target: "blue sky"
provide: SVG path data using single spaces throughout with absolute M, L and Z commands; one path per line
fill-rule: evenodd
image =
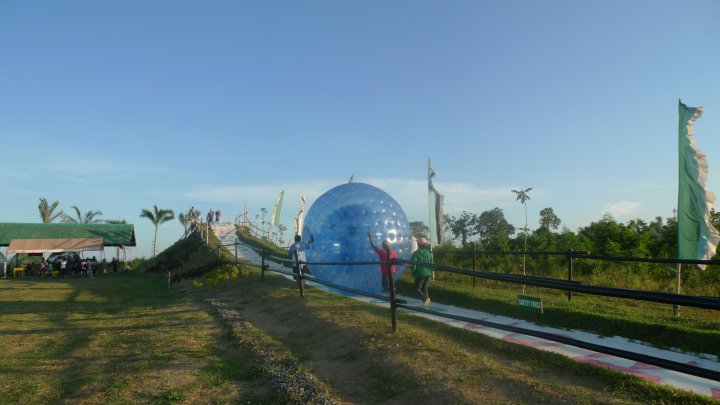
M 181 212 L 194 205 L 203 211 L 220 208 L 226 220 L 236 217 L 247 203 L 252 216 L 262 208 L 271 209 L 280 191 L 286 190 L 282 221 L 290 228 L 302 194 L 310 205 L 320 194 L 350 178 L 382 188 L 400 203 L 410 220 L 427 221 L 427 158 L 432 158 L 436 188 L 446 196 L 445 212 L 456 216 L 464 210 L 478 214 L 499 206 L 513 225 L 523 227 L 525 212 L 510 189 L 533 187 L 528 204 L 528 225 L 537 227 L 539 210 L 551 206 L 567 228 L 575 230 L 609 213 L 620 221 L 671 216 L 677 200 L 677 100 L 706 109 L 695 130 L 697 145 L 708 154 L 710 190 L 720 194 L 720 3 L 716 1 L 394 1 L 121 1 L 0 1 L 0 186 L 3 190 L 1 222 L 39 222 L 38 198 L 60 201 L 62 209 L 101 210 L 105 219 L 124 219 L 135 225 L 138 244 L 132 255 L 149 257 L 153 227 L 139 212 L 154 205 Z M 183 234 L 180 222 L 174 221 L 159 228 L 159 248 L 165 248 Z

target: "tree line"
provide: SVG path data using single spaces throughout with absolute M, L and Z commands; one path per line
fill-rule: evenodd
M 507 221 L 501 208 L 496 207 L 478 214 L 463 210 L 459 215 L 444 215 L 445 234 L 450 236 L 443 245 L 434 248 L 438 261 L 442 264 L 464 268 L 472 268 L 472 255 L 468 253 L 475 251 L 477 269 L 517 274 L 525 271 L 524 255 L 502 255 L 495 252 L 549 252 L 588 251 L 594 256 L 606 256 L 622 258 L 665 258 L 672 259 L 677 257 L 677 219 L 658 217 L 649 222 L 638 218 L 621 223 L 608 214 L 576 231 L 561 226 L 562 222 L 550 206 L 539 211 L 539 220 L 535 227 L 516 228 Z M 658 288 L 672 288 L 669 280 L 673 280 L 672 266 L 668 265 L 591 260 L 575 260 L 575 275 L 606 284 L 631 288 L 645 288 L 655 283 Z M 567 276 L 568 258 L 564 255 L 527 254 L 529 274 L 546 277 L 563 278 Z M 683 273 L 683 280 L 694 278 L 698 288 L 715 288 L 720 282 L 720 272 L 709 266 L 706 272 Z M 427 237 L 430 229 L 421 221 L 409 223 L 414 237 Z M 720 228 L 720 213 L 711 210 L 711 221 L 716 228 Z M 717 253 L 712 259 L 718 259 Z
M 540 210 L 538 227 L 532 230 L 527 226 L 523 228 L 516 228 L 507 221 L 501 208 L 496 207 L 478 214 L 464 211 L 459 215 L 444 215 L 446 235 L 453 235 L 444 245 L 470 247 L 474 244 L 478 248 L 488 251 L 560 251 L 577 250 L 590 251 L 593 255 L 602 256 L 653 258 L 675 258 L 677 251 L 677 219 L 657 216 L 651 223 L 637 218 L 624 223 L 616 221 L 611 215 L 605 214 L 601 219 L 578 229 L 576 233 L 566 227 L 558 231 L 562 222 L 551 207 Z M 421 222 L 410 223 L 414 236 L 427 236 L 428 228 Z M 711 221 L 716 227 L 720 227 L 720 214 L 712 210 Z

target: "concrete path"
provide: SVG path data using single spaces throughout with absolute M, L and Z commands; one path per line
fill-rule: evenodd
M 689 375 L 651 365 L 591 351 L 547 340 L 486 327 L 472 323 L 457 321 L 421 312 L 407 311 L 415 315 L 424 317 L 507 341 L 539 349 L 564 355 L 574 360 L 634 375 L 656 383 L 666 385 L 715 398 L 720 398 L 720 382 Z M 566 336 L 571 338 L 604 346 L 645 354 L 720 372 L 720 363 L 715 356 L 688 354 L 659 349 L 620 337 L 604 337 L 585 332 L 540 326 L 530 322 L 490 314 L 478 311 L 441 304 L 431 303 L 432 311 L 451 313 L 460 316 Z M 214 226 L 214 230 L 223 244 L 235 244 L 235 225 L 230 223 L 222 223 Z M 238 243 L 238 258 L 259 265 L 261 261 L 260 255 L 247 246 Z M 388 302 L 362 296 L 348 295 L 356 299 L 376 305 L 388 306 Z M 402 296 L 410 306 L 422 307 L 422 303 L 418 299 Z M 329 291 L 327 287 L 318 284 L 308 283 L 314 287 Z M 272 269 L 284 269 L 279 265 L 268 261 Z

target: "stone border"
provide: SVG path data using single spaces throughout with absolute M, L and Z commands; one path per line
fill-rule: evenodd
M 293 403 L 302 404 L 338 404 L 337 400 L 333 399 L 319 379 L 295 361 L 291 359 L 284 358 L 258 339 L 252 338 L 255 334 L 242 332 L 257 330 L 250 322 L 243 318 L 239 312 L 232 309 L 225 303 L 216 299 L 206 299 L 225 324 L 231 327 L 233 336 L 238 344 L 249 352 L 254 361 L 260 366 L 273 385 L 277 387 L 283 398 Z

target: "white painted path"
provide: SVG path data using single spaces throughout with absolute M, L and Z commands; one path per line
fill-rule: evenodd
M 720 382 L 681 373 L 642 363 L 555 342 L 496 329 L 471 323 L 448 319 L 422 312 L 406 311 L 413 314 L 510 342 L 564 355 L 574 360 L 638 376 L 655 383 L 661 384 L 720 399 Z M 434 311 L 450 313 L 459 316 L 566 336 L 575 339 L 596 344 L 667 359 L 677 362 L 693 365 L 711 370 L 720 371 L 720 363 L 715 356 L 687 354 L 659 349 L 620 337 L 604 337 L 585 332 L 540 326 L 530 322 L 442 304 L 433 303 L 430 308 Z M 231 223 L 222 223 L 214 226 L 215 233 L 223 244 L 235 244 L 235 226 Z M 238 259 L 247 261 L 260 266 L 261 256 L 246 245 L 238 243 Z M 387 306 L 388 302 L 362 296 L 348 295 L 359 300 L 378 305 Z M 407 301 L 408 305 L 421 307 L 421 300 L 409 297 L 398 296 Z M 275 269 L 286 269 L 274 262 L 265 262 Z M 326 286 L 310 283 L 321 290 L 328 290 Z

